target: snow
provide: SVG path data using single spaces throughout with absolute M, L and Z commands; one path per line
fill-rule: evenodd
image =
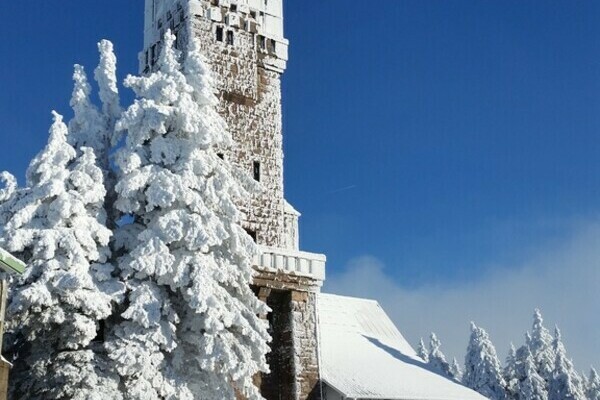
M 3 223 L 0 230 L 0 244 L 28 263 L 24 274 L 15 280 L 7 309 L 7 347 L 10 352 L 19 356 L 11 373 L 11 390 L 14 398 L 46 399 L 65 398 L 97 398 L 96 388 L 101 386 L 110 398 L 119 399 L 117 378 L 105 371 L 105 356 L 94 342 L 102 327 L 100 322 L 111 315 L 113 303 L 118 298 L 122 286 L 108 278 L 113 267 L 106 263 L 111 254 L 108 245 L 112 233 L 105 226 L 105 216 L 102 205 L 105 194 L 102 171 L 96 164 L 96 158 L 91 148 L 81 148 L 78 153 L 68 142 L 68 130 L 60 115 L 55 113 L 48 144 L 31 163 L 27 172 L 28 187 L 16 190 L 0 207 Z M 21 346 L 19 341 L 26 341 L 28 346 Z
M 429 370 L 427 366 L 408 343 L 376 301 L 320 293 L 318 297 L 318 307 L 321 375 L 325 383 L 347 398 L 358 399 L 419 400 L 481 400 L 486 398 L 477 393 Z
M 505 389 L 506 383 L 502 375 L 500 363 L 497 356 L 496 351 L 486 331 L 471 322 L 471 334 L 465 358 L 465 371 L 463 381 L 465 385 L 494 400 L 504 400 L 506 397 Z
M 125 139 L 115 158 L 118 169 L 115 206 L 124 216 L 132 215 L 133 223 L 117 228 L 117 241 L 123 254 L 118 260 L 120 276 L 128 285 L 126 308 L 122 310 L 106 344 L 129 399 L 236 399 L 236 392 L 251 400 L 262 398 L 253 380 L 256 374 L 267 371 L 266 357 L 269 339 L 266 321 L 257 317 L 270 311 L 253 293 L 250 285 L 254 272 L 251 264 L 259 249 L 241 226 L 242 214 L 235 204 L 248 193 L 245 186 L 235 177 L 232 166 L 218 156 L 216 149 L 229 147 L 233 143 L 225 122 L 216 109 L 218 101 L 214 94 L 214 83 L 206 62 L 193 41 L 182 64 L 180 52 L 173 47 L 175 36 L 167 32 L 156 70 L 147 76 L 129 76 L 124 84 L 135 92 L 137 99 L 123 112 L 115 128 L 125 133 Z

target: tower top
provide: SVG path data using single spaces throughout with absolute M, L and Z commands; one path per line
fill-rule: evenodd
M 289 41 L 284 37 L 283 14 L 283 0 L 145 0 L 145 23 L 144 48 L 148 49 L 154 44 L 160 42 L 167 29 L 175 30 L 174 28 L 186 20 L 187 16 L 204 17 L 215 23 L 219 23 L 231 28 L 243 30 L 256 35 L 259 41 L 259 46 L 269 53 L 269 57 L 265 60 L 265 66 L 281 73 L 285 70 L 288 58 Z

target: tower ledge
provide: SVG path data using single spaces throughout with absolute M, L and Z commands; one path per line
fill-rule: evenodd
M 268 285 L 274 289 L 283 288 L 290 288 L 292 285 L 297 290 L 318 292 L 323 284 L 325 277 L 326 255 L 264 246 L 260 246 L 260 254 L 256 257 L 254 262 L 256 270 L 258 271 L 257 279 L 264 281 L 273 281 Z

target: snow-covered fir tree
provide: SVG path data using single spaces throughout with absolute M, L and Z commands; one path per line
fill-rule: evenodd
M 117 376 L 112 374 L 100 342 L 104 320 L 111 315 L 114 300 L 122 291 L 122 286 L 112 278 L 112 266 L 106 262 L 110 256 L 108 245 L 112 233 L 105 225 L 105 214 L 102 207 L 105 194 L 102 171 L 97 167 L 94 152 L 89 148 L 82 148 L 79 155 L 68 142 L 68 130 L 60 115 L 55 113 L 48 146 L 31 162 L 27 172 L 27 187 L 20 190 L 2 205 L 3 225 L 0 232 L 0 245 L 28 264 L 25 274 L 13 285 L 7 313 L 8 327 L 8 352 L 13 356 L 14 367 L 11 373 L 12 398 L 43 399 L 120 399 Z
M 98 166 L 102 169 L 107 193 L 104 204 L 108 215 L 107 225 L 110 229 L 114 228 L 116 218 L 113 206 L 115 195 L 114 191 L 115 179 L 109 160 L 112 145 L 117 143 L 118 137 L 115 132 L 115 124 L 121 113 L 116 74 L 116 66 L 117 62 L 112 43 L 103 39 L 98 45 L 100 60 L 99 64 L 95 70 L 94 74 L 99 90 L 99 97 L 103 107 L 99 110 L 90 98 L 92 90 L 83 67 L 76 64 L 73 76 L 74 87 L 70 103 L 75 117 L 69 122 L 70 141 L 76 149 L 84 146 L 91 147 L 96 154 Z
M 122 112 L 117 83 L 117 59 L 114 53 L 113 44 L 107 40 L 103 40 L 98 43 L 98 48 L 100 56 L 99 64 L 94 72 L 94 76 L 99 88 L 99 95 L 102 105 L 102 114 L 105 122 L 107 134 L 105 138 L 107 144 L 117 144 L 119 136 L 115 133 L 114 128 L 117 121 L 120 117 Z
M 453 360 L 450 366 L 450 371 L 454 378 L 457 382 L 461 382 L 462 380 L 463 374 L 462 369 L 459 363 L 456 358 L 453 358 Z
M 73 76 L 74 87 L 70 104 L 74 112 L 74 117 L 69 123 L 70 139 L 72 144 L 77 148 L 85 146 L 93 148 L 96 154 L 99 165 L 107 175 L 110 170 L 109 159 L 112 143 L 116 141 L 115 136 L 115 124 L 121 113 L 118 88 L 116 82 L 116 57 L 113 51 L 113 46 L 111 42 L 104 40 L 97 44 L 100 55 L 100 62 L 94 73 L 99 90 L 99 95 L 102 105 L 101 111 L 93 104 L 90 98 L 92 91 L 83 67 L 76 64 Z
M 534 321 L 531 336 L 526 343 L 528 346 L 534 358 L 536 367 L 538 374 L 544 378 L 547 383 L 551 380 L 554 368 L 555 356 L 552 346 L 552 336 L 543 324 L 543 320 L 542 315 L 539 309 L 534 310 Z
M 423 338 L 421 338 L 418 346 L 417 353 L 420 358 L 426 363 L 428 363 L 429 359 L 429 351 L 426 346 L 424 342 Z
M 587 400 L 600 400 L 600 377 L 597 372 L 594 368 L 592 368 L 586 385 L 586 392 Z
M 519 349 L 518 362 L 518 374 L 520 378 L 518 383 L 517 400 L 547 400 L 548 397 L 546 387 L 546 382 L 537 372 L 534 359 L 532 354 L 527 346 L 524 346 Z
M 471 322 L 471 335 L 465 359 L 465 370 L 463 380 L 463 384 L 472 389 L 493 400 L 502 400 L 506 398 L 505 388 L 506 384 L 502 375 L 501 367 L 494 347 L 486 331 Z
M 552 346 L 555 357 L 555 367 L 550 381 L 548 387 L 548 400 L 586 400 L 585 391 L 583 387 L 582 382 L 571 361 L 567 358 L 565 346 L 562 342 L 562 338 L 560 330 L 556 327 Z
M 430 369 L 435 372 L 443 376 L 453 379 L 455 378 L 451 370 L 450 364 L 448 363 L 444 354 L 441 350 L 441 342 L 435 333 L 431 333 L 430 338 L 430 346 L 429 344 L 430 352 L 428 358 L 428 364 Z
M 266 323 L 257 316 L 268 311 L 265 305 L 257 299 L 250 287 L 253 271 L 251 264 L 258 248 L 240 225 L 242 217 L 234 202 L 246 195 L 246 189 L 230 165 L 219 157 L 215 149 L 231 146 L 232 141 L 224 121 L 217 112 L 212 79 L 206 63 L 194 43 L 182 64 L 179 52 L 173 48 L 174 36 L 167 32 L 156 70 L 147 76 L 127 78 L 125 83 L 138 97 L 117 123 L 117 129 L 125 132 L 125 143 L 116 156 L 116 163 L 120 171 L 116 187 L 118 210 L 133 221 L 118 230 L 117 247 L 121 255 L 118 265 L 128 288 L 126 307 L 121 314 L 121 320 L 112 327 L 107 346 L 121 376 L 126 399 L 234 399 L 238 393 L 251 400 L 262 398 L 252 379 L 257 373 L 267 371 L 266 356 L 269 338 Z
M 506 358 L 505 365 L 503 371 L 503 377 L 505 381 L 506 385 L 506 391 L 507 399 L 513 400 L 517 398 L 519 382 L 517 375 L 517 360 L 516 349 L 513 343 L 511 342 L 508 354 Z

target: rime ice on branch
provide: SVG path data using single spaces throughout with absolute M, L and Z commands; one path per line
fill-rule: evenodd
M 13 253 L 29 265 L 25 273 L 14 285 L 8 309 L 8 349 L 17 356 L 11 376 L 12 397 L 33 399 L 98 398 L 97 387 L 103 387 L 105 396 L 112 399 L 122 398 L 117 390 L 118 378 L 108 372 L 106 356 L 101 344 L 95 340 L 102 336 L 102 321 L 111 315 L 113 302 L 122 290 L 122 286 L 111 277 L 112 267 L 108 262 L 110 255 L 108 244 L 112 233 L 105 226 L 103 173 L 97 165 L 93 149 L 83 147 L 79 155 L 67 141 L 68 131 L 60 115 L 55 113 L 48 146 L 31 163 L 27 172 L 27 187 L 19 190 L 1 206 L 5 224 L 0 241 L 0 245 Z
M 173 48 L 174 35 L 167 33 L 156 71 L 142 77 L 127 77 L 125 84 L 137 94 L 137 100 L 124 113 L 116 127 L 126 133 L 125 146 L 117 152 L 116 162 L 120 172 L 116 186 L 118 211 L 133 218 L 132 223 L 119 228 L 117 242 L 123 255 L 119 260 L 121 275 L 128 285 L 127 308 L 121 313 L 122 321 L 114 327 L 108 346 L 130 399 L 235 399 L 236 391 L 251 399 L 262 398 L 253 383 L 255 374 L 268 370 L 265 358 L 269 339 L 266 322 L 256 316 L 267 312 L 266 306 L 257 299 L 250 287 L 253 274 L 252 261 L 258 249 L 240 225 L 241 215 L 234 202 L 246 196 L 246 189 L 233 174 L 230 165 L 218 156 L 215 148 L 232 144 L 224 122 L 217 112 L 212 81 L 205 62 L 196 48 L 190 49 L 184 62 L 180 64 L 180 53 Z

